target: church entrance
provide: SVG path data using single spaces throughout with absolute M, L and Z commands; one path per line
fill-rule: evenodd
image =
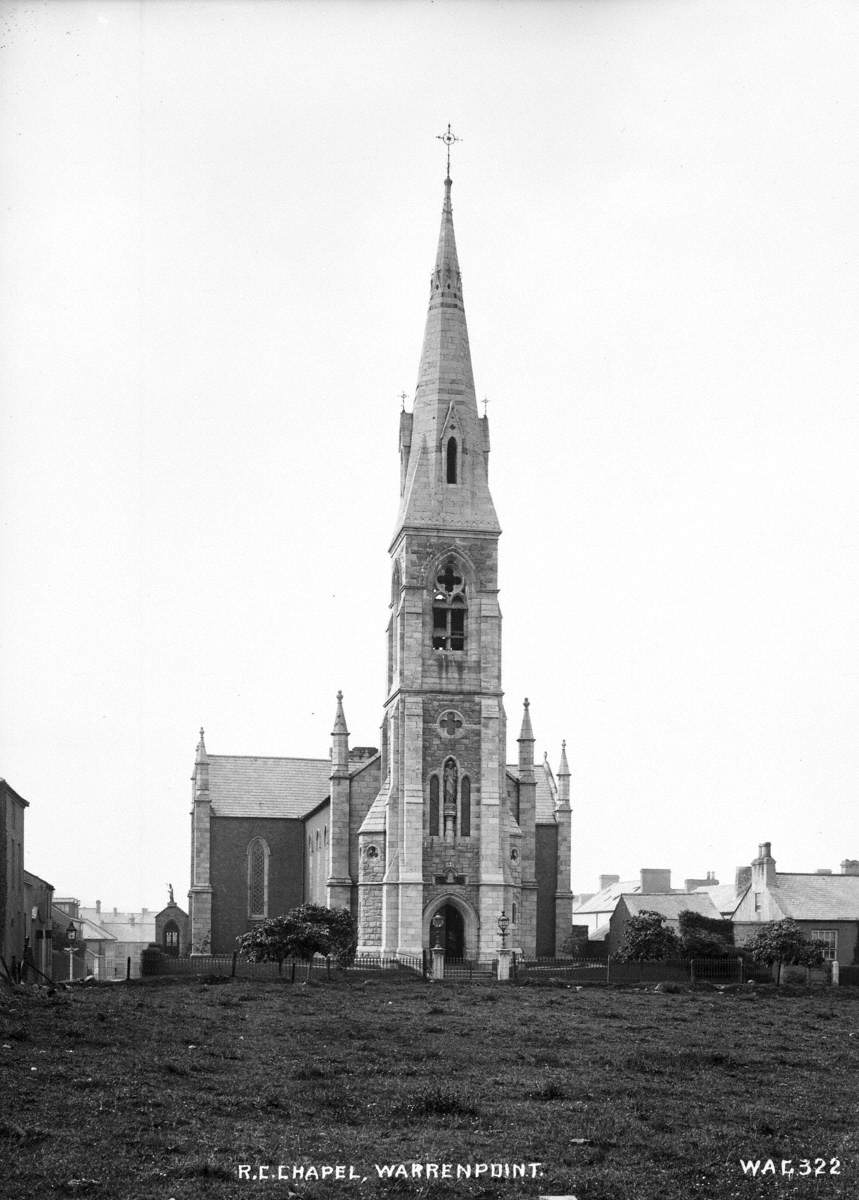
M 444 920 L 444 925 L 440 931 L 439 942 L 445 949 L 445 959 L 462 959 L 465 955 L 465 942 L 464 919 L 460 910 L 452 904 L 446 904 L 438 911 Z

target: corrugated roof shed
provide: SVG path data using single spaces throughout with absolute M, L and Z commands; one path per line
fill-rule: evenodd
M 261 817 L 302 818 L 330 794 L 331 759 L 310 759 L 209 755 L 209 792 L 213 814 L 220 817 Z

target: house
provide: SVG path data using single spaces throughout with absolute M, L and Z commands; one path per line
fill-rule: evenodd
M 611 917 L 621 896 L 644 893 L 660 895 L 691 892 L 700 886 L 711 888 L 719 885 L 713 873 L 709 871 L 705 879 L 685 879 L 684 889 L 674 889 L 671 884 L 671 870 L 663 868 L 641 868 L 638 879 L 622 881 L 618 875 L 599 875 L 599 889 L 594 895 L 586 895 L 573 907 L 573 920 L 575 924 L 587 927 L 589 941 L 600 941 L 608 937 Z
M 156 914 L 145 907 L 138 911 L 120 911 L 103 908 L 101 901 L 97 900 L 94 907 L 81 907 L 78 914 L 85 923 L 84 936 L 100 934 L 98 944 L 101 951 L 101 959 L 98 965 L 99 977 L 108 979 L 125 978 L 129 959 L 131 960 L 131 977 L 140 976 L 140 957 L 143 950 L 156 939 Z
M 846 858 L 841 864 L 841 874 L 835 874 L 826 869 L 812 873 L 778 872 L 769 841 L 759 845 L 758 855 L 751 864 L 749 885 L 733 913 L 736 945 L 740 945 L 751 937 L 761 924 L 791 918 L 797 922 L 806 936 L 824 943 L 826 959 L 847 966 L 857 961 L 857 945 L 859 941 L 859 862 Z
M 25 962 L 33 966 L 44 976 L 53 978 L 53 966 L 52 947 L 53 929 L 52 910 L 54 890 L 53 885 L 24 869 L 24 904 L 25 938 L 23 957 Z
M 5 779 L 0 779 L 0 955 L 10 970 L 21 960 L 24 954 L 27 931 L 25 916 L 24 874 L 24 816 L 29 803 L 12 788 Z
M 671 894 L 639 892 L 635 894 L 621 894 L 609 921 L 608 946 L 610 954 L 616 954 L 623 943 L 626 929 L 629 919 L 646 911 L 655 911 L 665 918 L 665 925 L 679 935 L 680 931 L 679 917 L 682 912 L 690 911 L 712 919 L 719 919 L 721 915 L 708 894 L 699 892 L 686 893 L 676 892 Z

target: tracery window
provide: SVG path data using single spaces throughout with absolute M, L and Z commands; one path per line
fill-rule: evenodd
M 433 622 L 432 643 L 433 649 L 463 651 L 465 643 L 466 617 L 467 610 L 465 582 L 461 574 L 456 571 L 454 562 L 449 561 L 436 578 L 432 606 Z
M 268 883 L 269 847 L 264 839 L 256 838 L 248 845 L 247 860 L 248 915 L 253 918 L 267 917 L 268 903 Z

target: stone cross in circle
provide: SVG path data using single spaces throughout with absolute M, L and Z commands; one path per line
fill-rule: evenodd
M 444 732 L 450 737 L 454 736 L 456 732 L 463 724 L 462 720 L 451 711 L 449 711 L 442 716 L 441 725 Z

